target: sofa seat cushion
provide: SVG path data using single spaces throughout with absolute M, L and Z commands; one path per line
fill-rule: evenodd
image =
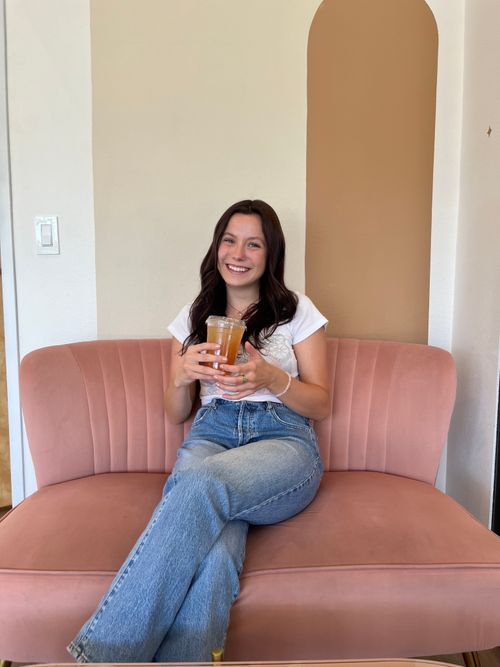
M 109 473 L 69 481 L 42 488 L 19 505 L 3 518 L 0 534 L 0 606 L 0 646 L 7 647 L 12 645 L 25 647 L 25 653 L 0 657 L 21 662 L 37 662 L 72 661 L 65 647 L 84 621 L 93 611 L 128 553 L 145 526 L 160 497 L 167 475 L 160 473 Z
M 446 654 L 458 651 L 457 637 L 461 637 L 463 652 L 476 645 L 496 646 L 500 621 L 500 538 L 489 531 L 452 499 L 424 482 L 382 473 L 349 471 L 326 473 L 315 501 L 300 514 L 285 522 L 267 527 L 255 527 L 249 534 L 246 560 L 241 579 L 241 593 L 232 610 L 226 652 L 227 660 L 273 660 L 387 657 Z
M 500 540 L 456 503 L 426 483 L 382 473 L 360 472 L 325 473 L 317 498 L 304 512 L 285 522 L 267 527 L 253 527 L 249 534 L 241 592 L 231 614 L 226 653 L 227 660 L 322 659 L 446 654 L 457 650 L 456 634 L 463 636 L 463 651 L 474 645 L 486 645 L 500 619 Z M 149 518 L 160 497 L 166 475 L 153 473 L 112 473 L 78 479 L 43 488 L 4 517 L 0 534 L 0 609 L 0 646 L 22 646 L 25 653 L 1 656 L 21 662 L 69 662 L 65 646 L 93 610 Z M 449 609 L 461 609 L 455 617 Z

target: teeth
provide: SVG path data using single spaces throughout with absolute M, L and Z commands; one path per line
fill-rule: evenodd
M 227 265 L 230 270 L 238 272 L 245 272 L 249 270 L 249 269 L 245 267 L 241 267 L 230 265 L 229 264 Z

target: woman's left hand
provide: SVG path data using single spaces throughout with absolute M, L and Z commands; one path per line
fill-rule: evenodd
M 249 342 L 245 342 L 245 349 L 248 355 L 248 362 L 236 365 L 221 364 L 219 368 L 228 374 L 223 377 L 218 379 L 216 385 L 224 391 L 223 398 L 231 400 L 239 400 L 248 396 L 260 389 L 269 386 L 280 372 L 279 369 L 265 361 L 261 354 Z

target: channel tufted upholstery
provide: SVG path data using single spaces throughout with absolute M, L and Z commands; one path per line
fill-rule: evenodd
M 163 395 L 168 377 L 170 348 L 168 340 L 124 340 L 116 341 L 87 342 L 49 347 L 26 356 L 21 367 L 21 380 L 23 387 L 23 407 L 38 484 L 40 487 L 74 478 L 110 472 L 164 472 L 172 469 L 176 450 L 182 442 L 189 426 L 169 424 L 163 409 Z M 57 406 L 55 410 L 46 408 L 50 405 Z M 36 383 L 30 378 L 40 378 Z
M 330 416 L 316 426 L 323 460 L 327 471 L 370 470 L 412 477 L 433 484 L 435 479 L 454 401 L 454 368 L 452 358 L 441 350 L 428 346 L 409 345 L 401 343 L 346 339 L 330 339 L 328 350 L 328 365 L 330 370 L 332 410 Z
M 73 478 L 109 472 L 163 472 L 171 470 L 176 452 L 189 428 L 190 422 L 180 426 L 170 424 L 163 412 L 163 398 L 169 370 L 169 340 L 126 340 L 77 343 L 46 348 L 27 355 L 22 364 L 23 406 L 38 485 L 44 486 Z M 328 363 L 331 373 L 332 414 L 316 427 L 326 470 L 372 470 L 410 476 L 433 484 L 448 426 L 453 397 L 448 385 L 454 372 L 451 358 L 431 347 L 385 342 L 330 339 L 328 350 Z M 418 417 L 418 429 L 412 428 Z
M 403 343 L 330 339 L 328 345 L 332 398 L 331 415 L 316 426 L 326 471 L 317 498 L 305 511 L 280 525 L 251 528 L 239 597 L 232 610 L 226 648 L 227 660 L 291 660 L 435 655 L 490 648 L 500 643 L 500 540 L 433 485 L 455 395 L 455 369 L 449 354 L 437 348 Z M 39 489 L 0 521 L 0 658 L 23 662 L 69 662 L 65 646 L 93 610 L 152 513 L 189 424 L 174 427 L 164 416 L 163 397 L 169 370 L 169 340 L 86 341 L 41 349 L 28 354 L 21 364 L 21 391 L 24 417 Z

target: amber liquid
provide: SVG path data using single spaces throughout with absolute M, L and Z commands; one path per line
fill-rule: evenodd
M 234 326 L 230 328 L 226 327 L 207 326 L 207 342 L 220 344 L 220 350 L 213 353 L 227 357 L 227 364 L 234 364 L 237 356 L 244 330 L 243 328 Z M 219 366 L 219 362 L 208 362 L 207 364 L 217 369 Z

